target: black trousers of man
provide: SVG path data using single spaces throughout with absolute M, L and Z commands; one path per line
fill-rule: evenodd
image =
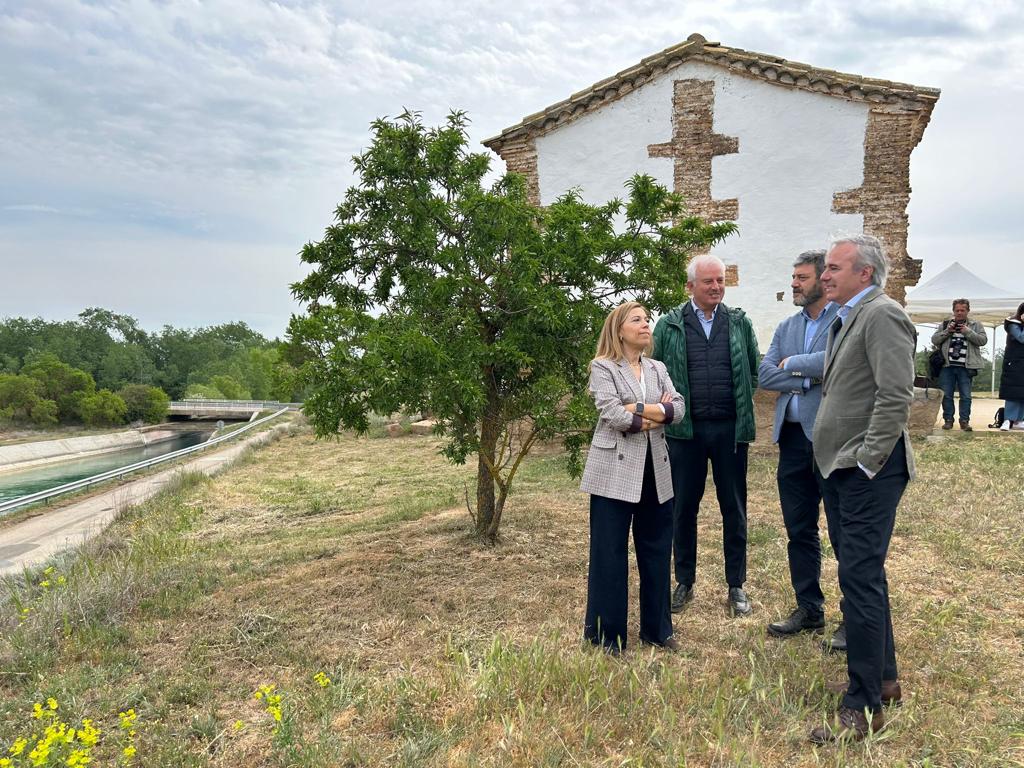
M 881 681 L 898 679 L 887 580 L 884 565 L 895 522 L 896 509 L 909 480 L 904 441 L 901 437 L 883 468 L 870 480 L 860 468 L 837 469 L 825 481 L 825 486 L 838 500 L 837 516 L 840 532 L 839 583 L 844 596 L 842 608 L 846 625 L 848 647 L 847 656 L 849 687 L 841 706 L 858 710 L 869 709 L 876 712 L 881 710 Z
M 815 471 L 812 444 L 799 423 L 786 421 L 782 425 L 778 442 L 779 452 L 777 480 L 783 517 L 788 539 L 787 553 L 792 584 L 797 604 L 813 615 L 823 614 L 824 597 L 820 584 L 821 562 L 821 544 L 819 530 L 820 506 L 823 496 L 820 474 Z M 826 498 L 826 509 L 831 505 L 831 499 Z
M 723 545 L 726 581 L 729 587 L 742 587 L 746 580 L 747 490 L 748 444 L 735 442 L 736 421 L 730 420 L 694 420 L 693 425 L 693 438 L 688 440 L 667 438 L 675 496 L 674 515 L 674 555 L 676 580 L 680 584 L 689 586 L 695 583 L 697 555 L 697 515 L 705 490 L 708 465 L 710 461 L 723 523 Z
M 670 610 L 670 564 L 672 540 L 672 499 L 659 504 L 651 453 L 648 446 L 641 499 L 636 504 L 592 494 L 590 505 L 590 555 L 584 637 L 594 643 L 615 651 L 625 649 L 627 640 L 628 592 L 628 539 L 631 525 L 639 575 L 640 641 L 661 645 L 673 634 Z

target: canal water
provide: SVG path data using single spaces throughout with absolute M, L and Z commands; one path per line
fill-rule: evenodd
M 0 474 L 0 502 L 40 491 L 112 470 L 198 444 L 209 437 L 209 432 L 183 432 L 179 437 L 148 446 L 109 453 L 87 458 L 76 459 L 21 471 Z

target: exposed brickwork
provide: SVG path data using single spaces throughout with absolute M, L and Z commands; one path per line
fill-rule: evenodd
M 711 195 L 712 161 L 715 156 L 738 152 L 738 139 L 714 133 L 713 124 L 715 94 L 714 81 L 690 79 L 684 79 L 673 82 L 673 110 L 672 114 L 673 134 L 669 142 L 647 146 L 650 157 L 670 158 L 674 160 L 674 190 L 684 196 L 688 212 L 710 221 L 736 220 L 738 214 L 738 202 L 735 198 L 724 200 L 713 200 Z
M 921 120 L 921 114 L 872 110 L 869 115 L 864 144 L 865 153 L 863 182 L 859 188 L 834 193 L 832 211 L 843 214 L 862 214 L 864 219 L 863 232 L 879 238 L 883 242 L 892 264 L 886 290 L 891 297 L 904 304 L 906 288 L 916 284 L 921 274 L 921 259 L 911 259 L 907 251 L 908 218 L 906 211 L 910 196 L 909 169 L 910 154 L 920 139 L 924 129 L 915 124 Z
M 720 45 L 694 33 L 689 38 L 528 117 L 483 143 L 506 161 L 509 169 L 523 174 L 528 179 L 530 199 L 539 205 L 540 197 L 535 139 L 601 108 L 653 80 L 665 76 L 688 60 L 721 67 L 739 76 L 760 80 L 768 86 L 800 90 L 871 105 L 865 139 L 864 182 L 860 188 L 835 193 L 832 210 L 838 213 L 856 213 L 864 216 L 864 232 L 878 236 L 885 244 L 893 263 L 887 290 L 892 297 L 904 303 L 906 289 L 918 282 L 922 261 L 909 258 L 907 251 L 910 152 L 920 141 L 940 94 L 940 90 L 828 70 L 770 55 Z M 736 139 L 712 134 L 714 94 L 710 81 L 682 80 L 675 82 L 672 141 L 648 147 L 651 156 L 675 158 L 674 188 L 686 196 L 691 211 L 711 220 L 735 220 L 738 216 L 737 200 L 713 201 L 710 195 L 711 157 L 737 151 Z M 685 85 L 704 82 L 706 86 Z
M 538 164 L 535 138 L 532 136 L 522 135 L 506 143 L 503 147 L 500 155 L 505 162 L 508 171 L 524 175 L 527 184 L 528 198 L 533 205 L 540 206 L 541 202 L 539 185 Z

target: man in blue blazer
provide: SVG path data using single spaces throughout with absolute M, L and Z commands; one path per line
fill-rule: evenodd
M 815 472 L 812 439 L 815 420 L 821 400 L 821 386 L 829 328 L 835 317 L 837 307 L 826 299 L 821 281 L 825 260 L 825 250 L 811 250 L 800 254 L 794 262 L 792 279 L 793 303 L 802 309 L 778 325 L 770 346 L 759 367 L 759 387 L 779 393 L 775 411 L 773 439 L 780 446 L 777 479 L 783 518 L 788 538 L 788 559 L 792 585 L 796 596 L 796 607 L 788 617 L 768 625 L 768 634 L 778 637 L 787 637 L 803 632 L 821 632 L 824 627 L 824 596 L 820 587 L 821 549 L 818 522 L 822 498 L 821 477 Z M 836 525 L 827 502 L 826 517 L 834 550 L 838 553 Z

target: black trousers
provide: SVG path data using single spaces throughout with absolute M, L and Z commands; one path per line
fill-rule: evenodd
M 640 615 L 640 640 L 661 645 L 673 634 L 670 610 L 670 566 L 672 539 L 672 500 L 659 504 L 650 448 L 648 447 L 641 498 L 637 504 L 591 494 L 590 507 L 590 556 L 584 637 L 592 642 L 606 647 L 625 649 L 627 640 L 628 588 L 628 538 L 631 525 L 639 575 Z
M 813 614 L 822 614 L 825 598 L 820 585 L 821 561 L 821 544 L 819 530 L 819 507 L 823 497 L 820 476 L 815 470 L 813 455 L 813 444 L 807 438 L 801 425 L 794 422 L 783 422 L 779 438 L 779 459 L 777 471 L 777 480 L 783 518 L 788 538 L 787 552 L 791 579 L 797 604 Z
M 735 420 L 693 421 L 694 435 L 690 440 L 667 438 L 675 494 L 674 517 L 674 546 L 675 574 L 678 584 L 693 585 L 696 577 L 697 545 L 697 516 L 706 485 L 708 462 L 710 462 L 723 523 L 723 546 L 726 582 L 731 587 L 741 587 L 746 580 L 747 488 L 748 444 L 735 442 Z
M 901 437 L 884 466 L 872 480 L 858 468 L 836 469 L 825 481 L 825 487 L 834 492 L 838 502 L 837 515 L 840 532 L 839 581 L 844 597 L 842 608 L 846 625 L 848 647 L 847 660 L 850 685 L 841 705 L 857 709 L 881 710 L 881 680 L 898 680 L 887 580 L 884 565 L 895 522 L 896 510 L 909 479 L 906 467 L 906 448 Z

